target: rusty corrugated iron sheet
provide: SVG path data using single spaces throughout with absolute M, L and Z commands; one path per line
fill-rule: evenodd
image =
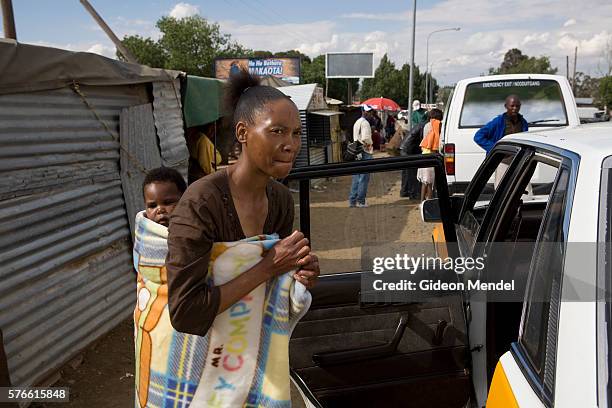
M 180 94 L 180 85 L 178 79 L 172 82 L 159 82 L 153 83 L 153 113 L 158 136 L 162 159 L 162 164 L 167 167 L 172 167 L 179 171 L 187 181 L 189 153 L 186 144 L 184 133 L 184 126 Z
M 0 96 L 0 256 L 3 262 L 0 275 L 0 326 L 3 331 L 11 377 L 15 385 L 23 386 L 35 384 L 67 362 L 72 356 L 132 314 L 134 299 L 135 277 L 132 267 L 130 233 L 119 169 L 119 118 L 122 108 L 147 103 L 146 85 L 81 88 L 79 94 L 71 89 L 64 89 Z

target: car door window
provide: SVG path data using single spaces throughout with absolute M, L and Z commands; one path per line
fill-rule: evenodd
M 436 225 L 422 221 L 420 214 L 420 200 L 401 197 L 402 181 L 411 178 L 420 192 L 420 185 L 416 180 L 417 167 L 405 170 L 376 172 L 363 175 L 320 178 L 310 180 L 309 196 L 310 240 L 312 251 L 318 255 L 322 274 L 331 274 L 367 270 L 364 262 L 373 255 L 383 257 L 394 256 L 395 253 L 408 253 L 412 251 L 419 255 L 424 253 L 433 255 L 432 233 Z M 367 193 L 365 197 L 365 207 L 358 202 L 352 207 L 349 199 L 354 177 L 367 177 Z M 306 204 L 300 202 L 299 190 L 296 186 L 293 190 L 296 205 L 294 229 L 300 229 L 300 206 Z
M 545 401 L 552 401 L 552 394 L 554 387 L 554 379 L 556 344 L 556 326 L 560 297 L 560 286 L 565 252 L 566 234 L 564 226 L 568 218 L 567 210 L 568 190 L 570 178 L 570 172 L 569 168 L 561 167 L 556 183 L 549 200 L 536 244 L 532 259 L 528 281 L 528 285 L 518 341 L 523 369 L 529 373 L 535 387 L 541 390 L 541 396 Z
M 457 230 L 460 244 L 465 245 L 465 253 L 471 253 L 476 241 L 490 203 L 499 188 L 504 177 L 507 172 L 510 165 L 516 157 L 516 152 L 499 151 L 492 153 L 483 166 L 482 170 L 476 177 L 472 188 L 467 192 L 467 196 Z
M 600 407 L 612 407 L 612 155 L 604 160 L 601 173 L 598 242 L 598 267 L 597 288 L 599 293 L 597 299 L 597 329 L 598 355 L 603 356 L 607 355 L 607 359 L 598 359 L 598 394 Z

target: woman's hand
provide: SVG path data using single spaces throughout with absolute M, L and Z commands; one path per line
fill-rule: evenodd
M 294 274 L 294 279 L 299 282 L 303 284 L 306 288 L 311 289 L 315 285 L 318 278 L 320 274 L 320 270 L 318 258 L 315 254 L 310 253 L 306 256 L 298 261 L 298 265 L 300 265 L 300 269 Z
M 262 261 L 270 273 L 270 277 L 278 276 L 302 266 L 297 262 L 306 257 L 310 252 L 309 242 L 300 231 L 294 231 L 291 235 L 281 240 L 271 249 L 267 253 Z

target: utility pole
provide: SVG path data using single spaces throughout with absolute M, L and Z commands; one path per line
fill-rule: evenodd
M 13 9 L 12 4 L 12 0 L 1 0 L 2 12 L 3 17 L 4 37 L 10 39 L 17 40 Z
M 408 129 L 411 130 L 411 121 L 412 109 L 411 111 L 413 96 L 414 70 L 415 41 L 416 25 L 416 6 L 417 0 L 413 0 L 412 38 L 411 51 L 410 64 L 409 85 L 408 108 L 409 115 L 408 120 Z
M 576 92 L 576 75 L 577 57 L 577 52 L 578 48 L 576 45 L 575 50 L 574 60 L 573 75 L 572 88 L 574 95 Z
M 570 81 L 569 70 L 569 56 L 566 55 L 566 78 L 569 82 Z
M 81 3 L 90 14 L 115 45 L 119 51 L 128 62 L 137 64 L 138 62 L 131 52 L 128 50 L 96 11 L 90 3 L 86 0 L 80 0 Z

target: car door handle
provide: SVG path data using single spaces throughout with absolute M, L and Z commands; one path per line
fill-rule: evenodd
M 386 344 L 353 349 L 347 350 L 318 353 L 313 354 L 312 359 L 319 366 L 327 366 L 344 364 L 371 359 L 382 358 L 390 356 L 394 354 L 404 333 L 408 320 L 408 314 L 401 314 L 397 327 L 391 340 Z

